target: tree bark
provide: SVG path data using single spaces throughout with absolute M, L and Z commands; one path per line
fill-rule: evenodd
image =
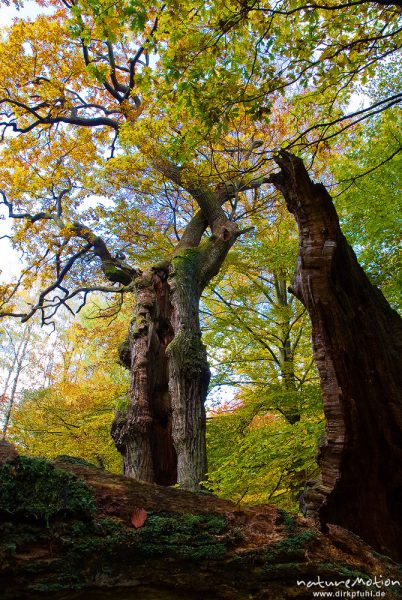
M 276 161 L 281 171 L 270 178 L 284 197 L 290 212 L 294 214 L 299 230 L 299 251 L 292 291 L 306 307 L 311 317 L 313 349 L 321 381 L 327 425 L 325 442 L 320 451 L 321 481 L 307 493 L 307 512 L 324 526 L 331 522 L 353 531 L 379 551 L 402 560 L 402 403 L 400 393 L 402 386 L 402 323 L 400 317 L 389 305 L 379 290 L 371 284 L 342 233 L 332 200 L 323 185 L 312 182 L 301 160 L 283 151 Z
M 173 337 L 173 331 L 171 327 L 171 308 L 167 278 L 167 265 L 152 268 L 145 271 L 135 279 L 136 302 L 135 315 L 130 326 L 127 344 L 120 349 L 121 360 L 130 370 L 129 406 L 127 410 L 118 412 L 112 426 L 112 436 L 118 449 L 122 454 L 125 475 L 147 482 L 153 482 L 163 485 L 174 485 L 177 480 L 177 460 L 172 438 L 172 408 L 168 385 L 169 378 L 166 348 Z
M 185 489 L 196 490 L 207 473 L 206 441 L 206 420 L 205 405 L 210 377 L 210 373 L 206 350 L 202 342 L 199 318 L 199 305 L 201 294 L 199 276 L 201 256 L 198 248 L 189 248 L 179 252 L 173 260 L 169 279 L 171 292 L 172 312 L 172 324 L 175 337 L 168 347 L 169 365 L 169 386 L 173 410 L 173 438 L 178 460 L 178 483 Z
M 128 352 L 123 346 L 121 358 L 130 369 L 131 377 L 128 409 L 117 414 L 112 429 L 112 435 L 119 450 L 123 454 L 124 474 L 139 480 L 166 485 L 178 483 L 185 489 L 196 490 L 205 477 L 207 468 L 205 434 L 206 422 L 205 405 L 210 375 L 206 351 L 202 343 L 199 319 L 199 305 L 201 293 L 199 282 L 200 255 L 197 248 L 181 249 L 171 263 L 145 271 L 136 281 L 137 298 L 135 316 L 130 327 Z
M 206 350 L 202 342 L 199 318 L 199 304 L 202 292 L 213 276 L 217 274 L 229 250 L 239 235 L 236 225 L 228 221 L 218 228 L 216 233 L 200 241 L 207 224 L 201 214 L 197 214 L 188 227 L 172 258 L 168 261 L 145 271 L 135 279 L 136 301 L 136 315 L 131 324 L 128 339 L 128 345 L 122 348 L 121 359 L 131 371 L 128 409 L 117 413 L 111 431 L 115 444 L 123 456 L 124 474 L 139 480 L 166 485 L 178 483 L 182 488 L 196 491 L 206 475 L 207 467 L 205 432 L 206 422 L 205 404 L 210 376 Z

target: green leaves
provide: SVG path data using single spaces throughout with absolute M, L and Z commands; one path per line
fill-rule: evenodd
M 304 415 L 298 423 L 291 425 L 282 418 L 271 412 L 271 407 L 280 399 L 275 397 L 275 391 L 258 405 L 251 401 L 229 411 L 216 412 L 208 422 L 207 436 L 209 465 L 208 485 L 215 493 L 239 502 L 248 503 L 270 502 L 288 510 L 298 510 L 298 497 L 307 481 L 317 473 L 316 458 L 318 440 L 323 431 L 324 423 L 320 410 L 319 391 L 317 387 L 310 386 L 303 393 Z
M 345 151 L 335 159 L 332 168 L 336 179 L 339 183 L 335 192 L 335 200 L 344 231 L 355 250 L 361 263 L 373 282 L 380 287 L 390 303 L 396 308 L 401 308 L 400 292 L 402 285 L 402 277 L 399 242 L 398 240 L 402 215 L 400 198 L 402 163 L 400 128 L 401 122 L 401 110 L 395 109 L 383 115 L 361 132 L 361 136 L 351 137 Z

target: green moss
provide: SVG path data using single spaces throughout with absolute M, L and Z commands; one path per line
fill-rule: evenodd
M 201 254 L 199 248 L 185 248 L 180 251 L 172 260 L 172 265 L 174 269 L 174 274 L 177 278 L 177 276 L 193 277 L 198 274 L 201 258 Z
M 226 558 L 227 547 L 232 542 L 227 534 L 227 521 L 222 517 L 214 514 L 192 515 L 180 515 L 167 513 L 157 514 L 150 513 L 143 527 L 137 530 L 126 526 L 119 520 L 110 518 L 90 521 L 75 521 L 71 524 L 58 522 L 46 529 L 48 540 L 59 545 L 59 560 L 52 562 L 52 569 L 44 584 L 41 573 L 44 563 L 35 561 L 25 569 L 27 573 L 32 568 L 29 578 L 32 582 L 29 587 L 38 592 L 68 589 L 81 589 L 99 573 L 112 577 L 120 573 L 122 564 L 146 565 L 155 560 L 164 559 L 184 561 L 219 560 Z M 6 531 L 0 527 L 4 543 L 13 544 L 9 551 L 11 553 L 28 539 L 21 528 Z M 38 539 L 41 534 L 37 525 Z
M 42 542 L 44 547 L 57 545 L 59 560 L 52 560 L 52 571 L 46 577 L 46 584 L 42 580 L 42 569 L 46 569 L 46 563 L 42 561 L 34 561 L 25 566 L 25 571 L 32 582 L 31 587 L 37 591 L 54 591 L 62 589 L 79 589 L 100 572 L 104 575 L 109 574 L 111 578 L 121 571 L 121 564 L 131 564 L 143 565 L 161 558 L 180 561 L 219 560 L 226 558 L 227 548 L 233 541 L 228 531 L 226 519 L 216 514 L 180 515 L 168 513 L 154 514 L 150 513 L 143 527 L 136 529 L 125 525 L 117 519 L 83 520 L 66 521 L 58 520 L 45 529 L 40 524 L 32 525 L 27 523 L 7 524 L 0 525 L 0 534 L 2 541 L 0 545 L 0 554 L 3 562 L 9 561 L 14 553 L 33 541 L 37 543 Z
M 298 576 L 302 575 L 305 571 L 305 565 L 298 562 L 284 562 L 286 563 L 265 564 L 263 570 L 265 574 L 269 574 L 271 579 L 279 579 L 284 578 L 288 580 L 291 577 Z
M 292 535 L 269 546 L 264 557 L 270 562 L 293 562 L 297 560 L 303 561 L 305 557 L 305 548 L 308 543 L 313 540 L 316 534 L 314 530 L 307 529 L 299 533 Z
M 91 519 L 95 511 L 95 501 L 92 493 L 87 486 L 74 475 L 56 468 L 48 461 L 38 458 L 30 458 L 21 456 L 16 461 L 0 466 L 0 512 L 14 518 L 34 519 L 48 524 L 54 518 L 60 516 L 72 516 Z
M 293 533 L 296 529 L 297 527 L 297 523 L 294 515 L 293 515 L 282 509 L 278 509 L 278 516 L 276 520 L 276 525 L 280 525 L 282 524 L 285 526 L 286 530 L 289 534 Z
M 138 558 L 148 558 L 164 556 L 192 559 L 211 558 L 217 559 L 225 557 L 228 540 L 215 537 L 221 536 L 227 526 L 226 519 L 217 515 L 180 515 L 168 513 L 164 514 L 150 514 L 143 526 L 139 530 L 129 529 L 114 519 L 105 519 L 97 522 L 97 535 L 88 537 L 81 541 L 79 548 L 82 552 L 97 550 L 104 545 L 105 538 L 107 540 L 107 552 L 115 555 L 120 548 Z M 78 545 L 74 544 L 76 550 Z
M 107 261 L 103 261 L 102 266 L 105 275 L 110 281 L 119 282 L 124 282 L 127 286 L 131 281 L 131 279 L 127 272 L 126 272 L 121 268 L 117 267 L 114 263 Z
M 131 356 L 130 345 L 128 337 L 119 345 L 118 351 L 119 363 L 122 366 L 126 368 L 130 368 Z

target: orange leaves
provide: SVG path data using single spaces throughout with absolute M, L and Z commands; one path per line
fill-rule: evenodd
M 148 516 L 146 511 L 142 508 L 137 508 L 132 512 L 131 519 L 131 524 L 137 529 L 143 526 L 143 525 L 147 519 Z

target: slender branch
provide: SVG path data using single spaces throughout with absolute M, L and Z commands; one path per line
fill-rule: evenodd
M 27 212 L 23 213 L 14 213 L 12 203 L 8 201 L 6 195 L 4 191 L 0 190 L 0 194 L 2 198 L 2 202 L 8 209 L 8 217 L 15 219 L 24 219 L 29 220 L 32 224 L 39 220 L 44 219 L 55 219 L 51 214 L 44 212 L 40 212 L 33 215 Z
M 402 101 L 402 93 L 398 93 L 386 99 L 381 100 L 367 107 L 354 112 L 348 115 L 345 115 L 331 121 L 315 124 L 311 126 L 298 135 L 286 145 L 286 148 L 291 148 L 300 140 L 309 133 L 314 130 L 325 128 L 329 128 L 337 124 L 350 120 L 350 124 L 335 133 L 322 138 L 319 141 L 323 141 L 331 138 L 365 118 L 372 116 Z M 360 119 L 353 120 L 356 116 L 361 116 Z M 314 144 L 316 142 L 312 142 L 306 145 Z
M 24 110 L 36 119 L 33 123 L 24 127 L 18 127 L 17 122 L 13 121 L 5 122 L 1 122 L 0 125 L 6 127 L 11 127 L 14 132 L 25 133 L 29 132 L 39 125 L 52 125 L 60 123 L 70 124 L 79 126 L 90 127 L 106 126 L 118 131 L 119 126 L 119 122 L 108 117 L 81 117 L 72 113 L 70 116 L 66 116 L 60 115 L 53 117 L 49 113 L 45 116 L 40 114 L 36 110 L 38 107 L 33 108 L 26 104 L 17 100 L 10 98 L 0 98 L 0 104 L 10 104 Z
M 50 308 L 56 309 L 51 314 L 41 319 L 43 324 L 48 324 L 49 319 L 53 317 L 58 308 L 69 300 L 70 300 L 81 294 L 86 298 L 88 294 L 95 292 L 119 294 L 132 293 L 133 289 L 132 284 L 118 288 L 105 286 L 84 286 L 76 289 L 62 298 L 58 296 L 54 296 L 47 304 L 42 306 L 38 304 L 33 307 L 29 313 L 24 312 L 4 311 L 0 312 L 0 317 L 10 317 L 21 318 L 21 322 L 25 322 L 35 314 L 38 310 L 43 311 Z M 85 303 L 84 301 L 78 308 L 76 312 L 80 312 Z

